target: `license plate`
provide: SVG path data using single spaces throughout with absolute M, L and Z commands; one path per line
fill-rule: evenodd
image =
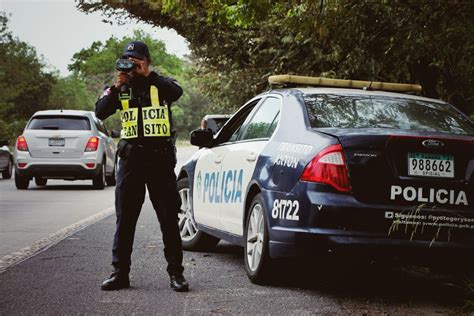
M 412 176 L 434 177 L 447 178 L 454 178 L 454 159 L 452 155 L 435 154 L 419 153 L 408 153 L 408 174 Z
M 63 138 L 49 138 L 49 146 L 60 147 L 64 147 L 65 145 L 65 139 Z

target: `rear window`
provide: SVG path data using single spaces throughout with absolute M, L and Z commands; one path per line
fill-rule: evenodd
M 90 123 L 88 119 L 84 117 L 74 116 L 37 116 L 32 119 L 27 128 L 27 129 L 32 130 L 91 130 Z
M 342 95 L 320 94 L 308 94 L 304 97 L 311 127 L 316 128 L 328 127 L 347 128 L 382 128 L 433 131 L 457 134 L 474 135 L 474 124 L 448 104 L 430 102 L 419 100 L 378 96 Z

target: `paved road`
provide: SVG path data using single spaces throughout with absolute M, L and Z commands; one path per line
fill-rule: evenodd
M 460 312 L 463 295 L 462 288 L 451 285 L 452 279 L 446 276 L 433 275 L 422 269 L 386 268 L 374 265 L 356 263 L 356 258 L 299 261 L 280 266 L 272 282 L 267 286 L 252 285 L 247 278 L 243 266 L 243 254 L 241 248 L 221 242 L 212 253 L 184 252 L 185 274 L 191 285 L 190 293 L 174 293 L 169 288 L 159 226 L 149 200 L 147 200 L 138 223 L 131 275 L 132 288 L 116 292 L 102 292 L 99 287 L 104 278 L 110 274 L 111 246 L 115 224 L 115 216 L 109 216 L 78 231 L 34 256 L 0 273 L 0 315 L 35 314 L 152 314 L 175 315 L 240 314 L 292 315 L 297 314 L 455 314 Z M 51 208 L 50 220 L 56 223 L 58 217 L 71 217 L 62 213 L 64 208 L 73 213 L 80 209 L 94 208 L 92 199 L 102 199 L 99 195 L 92 197 L 95 193 L 108 195 L 108 202 L 98 205 L 96 212 L 112 204 L 112 190 L 97 192 L 81 186 L 69 188 L 72 184 L 61 184 L 50 189 L 35 189 L 19 193 L 15 191 L 2 191 L 9 184 L 1 182 L 3 206 L 18 193 L 15 205 L 22 205 L 23 213 L 32 212 L 32 204 L 46 211 Z M 180 152 L 180 161 L 191 154 L 195 149 L 188 149 Z M 63 224 L 50 229 L 47 234 L 62 226 L 77 222 L 63 220 Z M 74 202 L 67 204 L 69 199 L 57 198 L 58 192 L 72 198 Z M 4 224 L 3 220 L 11 217 L 1 215 L 2 227 L 16 226 Z M 18 206 L 6 213 L 2 207 L 1 213 L 11 214 Z M 90 214 L 86 212 L 79 218 L 85 219 Z M 3 245 L 5 235 L 0 236 Z
M 27 257 L 38 250 L 89 224 L 101 219 L 113 213 L 114 193 L 114 187 L 107 187 L 103 190 L 92 190 L 92 181 L 73 181 L 49 180 L 46 187 L 36 186 L 32 180 L 28 190 L 16 190 L 13 179 L 0 179 L 0 270 L 6 266 Z M 177 170 L 198 148 L 189 146 L 179 148 Z
M 215 251 L 207 253 L 185 252 L 184 258 L 185 274 L 191 285 L 190 293 L 175 293 L 169 289 L 162 244 L 157 219 L 148 200 L 138 223 L 131 275 L 132 288 L 116 292 L 105 292 L 100 290 L 99 285 L 111 272 L 111 243 L 114 231 L 114 218 L 111 216 L 80 231 L 45 251 L 15 266 L 0 274 L 0 315 L 41 314 L 187 315 L 232 314 L 298 315 L 321 314 L 385 314 L 400 315 L 423 314 L 427 315 L 455 313 L 459 311 L 459 290 L 445 284 L 446 279 L 429 277 L 421 270 L 386 269 L 365 265 L 356 265 L 353 258 L 338 263 L 330 262 L 299 262 L 282 267 L 275 275 L 274 281 L 269 286 L 258 286 L 250 283 L 244 271 L 242 249 L 225 243 L 220 243 Z

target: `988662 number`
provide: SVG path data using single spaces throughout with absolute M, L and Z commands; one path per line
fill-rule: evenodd
M 421 159 L 411 159 L 412 168 L 415 170 L 426 171 L 437 171 L 450 173 L 452 170 L 452 161 L 448 160 L 441 160 Z

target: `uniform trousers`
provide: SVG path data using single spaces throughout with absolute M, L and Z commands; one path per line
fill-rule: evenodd
M 155 149 L 148 149 L 134 144 L 132 150 L 127 151 L 127 155 L 120 158 L 115 195 L 116 219 L 116 230 L 113 245 L 113 257 L 112 264 L 117 274 L 128 274 L 130 269 L 134 238 L 136 226 L 145 197 L 146 191 L 145 186 L 148 190 L 150 199 L 160 224 L 164 246 L 164 254 L 168 264 L 166 269 L 170 275 L 181 275 L 183 271 L 182 262 L 183 258 L 181 240 L 178 224 L 178 214 L 181 204 L 181 200 L 178 192 L 174 169 L 176 161 L 175 149 L 173 145 Z

